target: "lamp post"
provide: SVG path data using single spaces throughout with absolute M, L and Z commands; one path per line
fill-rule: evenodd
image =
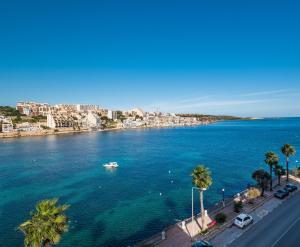
M 223 207 L 225 207 L 225 190 L 226 189 L 222 188 L 222 199 Z

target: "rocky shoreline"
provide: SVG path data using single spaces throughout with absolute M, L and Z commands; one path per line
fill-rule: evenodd
M 88 132 L 93 132 L 93 130 L 85 129 L 79 130 L 75 130 L 72 128 L 59 128 L 61 129 L 49 130 L 29 131 L 15 131 L 7 133 L 0 133 L 0 138 L 10 138 L 31 137 L 36 137 L 52 135 L 73 134 L 83 133 Z M 162 126 L 145 126 L 130 128 L 108 128 L 100 130 L 96 130 L 100 132 L 109 131 L 120 131 L 134 129 L 151 129 L 158 128 L 156 129 L 165 128 L 171 128 L 186 127 L 199 126 L 203 126 L 217 122 L 218 121 L 212 121 L 206 124 L 202 123 L 189 125 L 182 125 Z

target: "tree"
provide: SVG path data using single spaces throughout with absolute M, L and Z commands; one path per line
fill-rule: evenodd
M 249 201 L 249 203 L 253 204 L 255 199 L 260 196 L 260 191 L 256 188 L 249 188 L 247 192 L 247 198 Z
M 290 156 L 294 156 L 296 154 L 296 150 L 292 145 L 288 144 L 284 144 L 281 148 L 281 152 L 284 154 L 286 161 L 286 180 L 288 183 L 289 179 L 289 167 L 288 169 L 289 163 L 289 158 Z
M 204 208 L 203 201 L 203 191 L 207 189 L 212 183 L 211 173 L 210 173 L 209 169 L 202 165 L 198 165 L 193 171 L 191 175 L 192 177 L 192 182 L 198 189 L 199 187 L 200 195 L 200 202 L 201 214 L 202 226 L 202 230 L 204 230 L 206 229 L 205 220 Z
M 276 153 L 275 153 L 271 151 L 265 154 L 265 162 L 269 167 L 270 171 L 269 175 L 270 173 L 270 191 L 272 191 L 272 179 L 273 167 L 278 164 L 279 160 L 279 159 Z
M 261 196 L 265 195 L 264 194 L 264 190 L 265 190 L 270 179 L 270 174 L 264 170 L 262 169 L 257 169 L 259 170 L 254 171 L 252 175 L 252 178 L 256 181 L 258 185 L 261 189 Z
M 0 115 L 9 116 L 19 116 L 21 115 L 19 111 L 13 107 L 7 106 L 0 106 Z
M 285 168 L 284 170 L 283 166 L 277 164 L 277 166 L 276 164 L 274 170 L 276 177 L 277 175 L 278 181 L 278 185 L 281 185 L 281 176 L 285 175 Z
M 53 244 L 57 244 L 60 242 L 61 234 L 68 231 L 68 218 L 64 213 L 69 207 L 69 205 L 57 205 L 58 199 L 47 199 L 39 202 L 36 206 L 36 212 L 31 212 L 32 218 L 19 225 L 19 229 L 25 234 L 24 245 L 26 247 L 49 247 Z

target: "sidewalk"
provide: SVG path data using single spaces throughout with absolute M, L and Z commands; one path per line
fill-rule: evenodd
M 214 247 L 221 247 L 226 246 L 232 242 L 242 234 L 247 231 L 247 228 L 243 230 L 233 226 L 233 220 L 238 214 L 233 211 L 233 197 L 231 200 L 226 202 L 226 206 L 223 208 L 220 203 L 212 210 L 208 213 L 212 220 L 216 214 L 222 212 L 227 215 L 227 221 L 222 225 L 217 225 L 213 227 L 205 234 L 199 235 L 201 222 L 200 216 L 195 217 L 197 220 L 192 221 L 191 218 L 185 220 L 167 228 L 164 234 L 167 237 L 162 241 L 162 233 L 158 234 L 149 239 L 135 245 L 137 247 L 149 246 L 168 247 L 190 247 L 192 242 L 195 240 L 207 240 L 211 242 Z M 265 216 L 268 214 L 285 200 L 279 200 L 273 197 L 274 192 L 265 191 L 265 196 L 255 199 L 255 204 L 250 204 L 246 202 L 243 203 L 243 208 L 242 212 L 250 214 L 251 213 L 255 223 L 260 221 Z M 300 183 L 300 179 L 290 175 L 291 182 Z M 240 193 L 242 198 L 244 198 L 244 191 Z M 280 187 L 275 186 L 274 188 L 275 192 Z M 281 185 L 286 185 L 283 181 Z
M 135 245 L 135 247 L 151 246 L 168 247 L 190 247 L 192 242 L 196 239 L 199 239 L 199 233 L 201 230 L 201 218 L 198 214 L 192 222 L 191 218 L 185 220 L 167 228 L 165 232 L 166 239 L 162 240 L 162 233 L 156 235 Z M 221 202 L 215 205 L 216 206 L 209 211 L 209 218 L 207 215 L 206 222 L 209 224 L 217 213 L 222 212 L 226 213 L 228 219 L 234 218 L 237 214 L 233 212 L 233 203 L 232 198 L 226 202 L 226 207 L 225 205 L 224 209 Z M 215 230 L 220 228 L 219 226 L 215 226 L 210 230 Z M 208 237 L 211 232 L 209 232 L 206 236 L 202 235 L 201 238 Z

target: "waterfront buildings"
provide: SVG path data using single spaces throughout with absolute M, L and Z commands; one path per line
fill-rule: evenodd
M 35 123 L 23 122 L 24 123 L 16 124 L 15 130 L 18 131 L 28 132 L 35 131 L 40 131 L 41 129 L 41 127 L 39 123 Z
M 100 128 L 101 126 L 101 120 L 98 114 L 94 113 L 91 111 L 89 111 L 87 115 L 87 124 L 89 128 Z
M 82 128 L 87 129 L 100 129 L 101 127 L 101 121 L 100 117 L 97 113 L 90 111 L 87 112 L 89 113 L 77 112 L 73 111 L 75 112 L 61 112 L 51 113 L 47 115 L 47 127 L 52 128 L 50 129 L 63 128 L 71 128 L 78 129 Z
M 13 131 L 13 124 L 11 119 L 9 118 L 3 117 L 5 116 L 0 116 L 0 127 L 2 128 L 0 128 L 3 133 L 8 133 Z
M 16 108 L 20 113 L 29 116 L 47 116 L 48 113 L 50 113 L 51 109 L 50 105 L 47 103 L 26 102 L 25 102 L 18 102 Z
M 122 111 L 116 111 L 104 109 L 97 105 L 83 104 L 57 104 L 52 106 L 47 103 L 25 102 L 18 102 L 16 108 L 21 114 L 27 116 L 12 116 L 11 118 L 2 116 L 0 119 L 0 131 L 7 133 L 10 132 L 36 132 L 50 129 L 57 132 L 61 130 L 64 131 L 69 131 L 111 129 L 115 128 L 119 129 L 126 128 L 157 127 L 193 126 L 194 125 L 207 124 L 207 121 L 193 117 L 185 116 L 179 116 L 173 113 L 150 112 L 146 112 L 139 108 L 134 108 L 130 110 Z
M 71 127 L 75 126 L 75 118 L 67 114 L 51 114 L 51 113 L 47 115 L 47 127 L 55 129 L 56 128 L 64 128 Z

